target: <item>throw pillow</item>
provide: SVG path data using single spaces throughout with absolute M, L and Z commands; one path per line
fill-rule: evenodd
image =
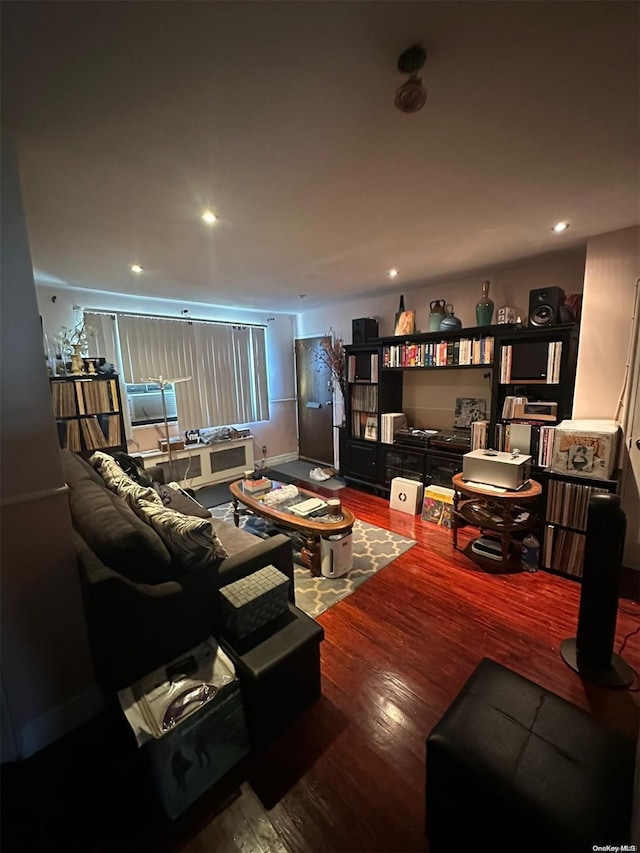
M 186 571 L 195 572 L 226 557 L 227 553 L 215 533 L 209 521 L 180 513 L 156 503 L 140 500 L 134 509 L 142 519 L 146 521 L 161 538 L 168 550 L 175 564 Z
M 140 500 L 146 500 L 152 502 L 161 503 L 161 500 L 153 488 L 149 487 L 144 487 L 133 481 L 129 475 L 123 470 L 115 459 L 108 454 L 98 451 L 90 457 L 89 461 L 101 476 L 107 487 L 121 497 L 135 510 L 136 503 Z

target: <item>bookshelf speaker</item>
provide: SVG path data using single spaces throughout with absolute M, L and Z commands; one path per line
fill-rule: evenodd
M 564 298 L 565 294 L 563 289 L 556 286 L 537 289 L 530 291 L 529 310 L 529 326 L 538 328 L 556 325 L 561 322 L 561 307 L 564 302 Z
M 352 344 L 364 343 L 378 337 L 378 321 L 374 318 L 367 318 L 352 319 Z

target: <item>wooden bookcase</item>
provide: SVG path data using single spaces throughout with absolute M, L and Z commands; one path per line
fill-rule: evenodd
M 117 376 L 82 376 L 54 377 L 50 379 L 53 409 L 57 424 L 60 446 L 88 457 L 96 450 L 115 451 L 126 451 L 126 445 L 119 380 Z

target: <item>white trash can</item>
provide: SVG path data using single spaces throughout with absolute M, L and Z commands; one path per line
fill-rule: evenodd
M 343 576 L 351 570 L 353 561 L 352 550 L 353 535 L 351 531 L 346 533 L 333 535 L 326 538 L 321 538 L 321 575 L 328 578 L 334 578 Z

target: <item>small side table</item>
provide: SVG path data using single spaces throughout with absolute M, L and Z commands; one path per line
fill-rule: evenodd
M 542 487 L 537 481 L 531 480 L 517 491 L 497 491 L 490 486 L 472 485 L 464 481 L 462 473 L 458 473 L 451 478 L 454 489 L 452 531 L 454 548 L 458 549 L 458 530 L 461 520 L 478 528 L 499 534 L 502 546 L 502 563 L 506 564 L 509 554 L 509 546 L 514 534 L 534 529 L 539 521 L 530 506 L 542 493 Z

